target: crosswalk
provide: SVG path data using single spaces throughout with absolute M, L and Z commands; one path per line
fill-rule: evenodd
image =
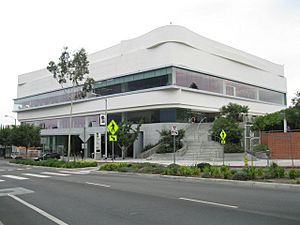
M 61 171 L 54 172 L 50 171 L 46 171 L 37 173 L 22 173 L 19 175 L 12 175 L 8 174 L 0 175 L 0 177 L 5 178 L 17 180 L 27 180 L 31 178 L 41 178 L 60 177 L 66 177 L 75 174 L 82 175 L 90 173 L 86 171 L 75 171 L 63 170 Z M 0 179 L 0 182 L 4 182 L 5 181 L 4 179 Z

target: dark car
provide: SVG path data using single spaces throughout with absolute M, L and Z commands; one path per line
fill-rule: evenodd
M 41 156 L 34 159 L 36 161 L 44 160 L 53 159 L 60 159 L 60 154 L 58 153 L 48 153 L 44 154 Z

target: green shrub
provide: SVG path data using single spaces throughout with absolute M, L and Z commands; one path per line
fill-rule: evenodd
M 205 178 L 211 178 L 210 170 L 210 166 L 206 166 L 203 168 L 203 172 L 202 177 Z
M 261 144 L 257 144 L 259 145 L 254 146 L 253 151 L 256 152 L 266 152 L 268 149 L 267 145 Z
M 209 170 L 210 170 L 210 176 L 214 178 L 221 178 L 222 176 L 220 168 L 216 166 L 211 166 Z
M 124 167 L 128 167 L 128 163 L 124 162 L 116 163 L 117 162 L 113 162 L 111 163 L 107 163 L 101 166 L 100 166 L 99 170 L 113 171 L 117 171 L 120 169 L 118 168 Z
M 248 173 L 243 170 L 239 170 L 241 171 L 236 171 L 232 177 L 233 180 L 240 180 L 245 181 L 250 179 Z
M 228 143 L 224 145 L 224 153 L 243 153 L 244 151 L 244 150 L 240 144 L 238 143 Z
M 202 173 L 204 169 L 206 167 L 211 167 L 211 165 L 210 164 L 205 162 L 200 162 L 202 163 L 199 163 L 195 166 L 201 170 Z
M 142 152 L 144 152 L 156 146 L 158 144 L 149 144 L 147 145 L 143 148 Z
M 284 177 L 285 171 L 284 172 L 284 168 L 281 167 L 277 164 L 273 162 L 272 162 L 268 170 L 268 172 L 272 175 L 273 175 L 274 178 L 280 178 Z
M 220 171 L 224 179 L 228 179 L 231 178 L 232 175 L 231 170 L 229 166 L 221 166 Z
M 80 161 L 72 161 L 66 162 L 62 160 L 52 159 L 46 160 L 36 161 L 29 159 L 25 159 L 27 160 L 16 160 L 15 163 L 20 164 L 38 166 L 50 167 L 67 168 L 78 168 L 89 167 L 93 167 L 97 166 L 97 162 L 95 161 L 86 160 Z
M 300 176 L 299 171 L 298 171 L 294 169 L 290 169 L 288 173 L 289 178 L 291 179 L 295 179 Z
M 248 175 L 249 179 L 254 180 L 252 179 L 256 179 L 258 176 L 262 176 L 263 174 L 263 172 L 257 168 L 255 167 L 246 167 L 248 168 L 244 168 L 243 171 Z
M 171 130 L 167 130 L 165 129 L 161 131 L 159 131 L 160 137 L 159 143 L 161 144 L 157 152 L 158 153 L 171 153 L 174 151 L 173 148 L 173 137 L 171 134 Z M 180 129 L 179 131 L 178 129 L 178 134 L 175 139 L 176 151 L 182 148 L 182 144 L 180 140 L 182 140 L 185 134 L 185 130 L 184 129 Z

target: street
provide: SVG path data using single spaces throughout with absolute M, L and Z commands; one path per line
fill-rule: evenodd
M 176 179 L 154 175 L 125 174 L 100 172 L 93 168 L 78 169 L 44 168 L 10 164 L 4 160 L 0 160 L 0 225 L 46 225 L 50 224 L 91 225 L 111 225 L 115 224 L 122 225 L 159 225 L 194 225 L 219 225 L 300 225 L 300 191 L 286 191 L 269 188 L 248 187 L 211 181 L 207 181 Z

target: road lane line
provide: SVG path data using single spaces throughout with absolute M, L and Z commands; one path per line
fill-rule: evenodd
M 89 174 L 91 172 L 87 171 L 71 171 L 63 170 L 58 172 L 70 174 L 81 175 Z
M 206 204 L 218 206 L 225 207 L 234 208 L 238 208 L 238 206 L 230 205 L 219 203 L 207 201 L 200 200 L 187 198 L 181 197 L 178 199 L 182 200 L 194 202 Z
M 14 195 L 8 194 L 8 196 L 12 197 L 12 198 L 26 206 L 30 208 L 44 216 L 57 224 L 62 225 L 68 225 L 68 224 L 53 216 L 48 213 L 25 201 Z
M 109 185 L 96 183 L 86 182 L 86 184 L 95 185 L 96 186 L 107 187 L 108 188 L 112 186 Z
M 41 172 L 41 174 L 51 175 L 60 176 L 70 176 L 70 174 L 59 173 L 51 172 Z
M 30 178 L 21 177 L 19 176 L 9 175 L 1 175 L 4 177 L 15 179 L 20 180 L 25 180 Z
M 22 173 L 22 175 L 34 177 L 43 178 L 48 178 L 51 176 L 42 175 L 38 174 L 26 173 Z
M 4 182 L 6 180 L 1 180 L 0 178 L 0 182 Z

